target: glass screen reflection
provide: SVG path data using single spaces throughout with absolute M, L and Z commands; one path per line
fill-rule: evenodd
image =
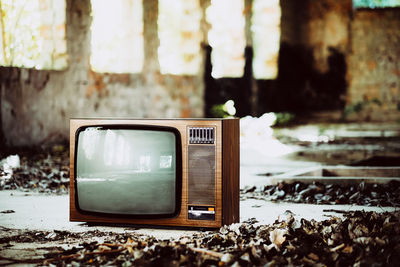
M 105 129 L 98 127 L 89 127 L 79 133 L 78 137 L 76 178 L 79 207 L 85 211 L 98 212 L 114 214 L 133 214 L 137 215 L 158 214 L 170 214 L 175 211 L 176 174 L 176 137 L 172 132 L 162 131 L 131 129 Z

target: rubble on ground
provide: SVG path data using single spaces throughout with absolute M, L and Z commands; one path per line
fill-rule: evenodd
M 400 207 L 400 182 L 395 179 L 386 184 L 370 183 L 362 182 L 358 184 L 325 184 L 317 182 L 306 184 L 298 181 L 291 183 L 282 182 L 275 185 L 267 185 L 262 188 L 248 187 L 241 189 L 241 200 L 250 199 L 258 199 L 270 201 L 280 201 L 300 203 L 323 204 L 353 204 L 371 206 L 387 206 Z
M 26 191 L 32 191 L 42 193 L 46 193 L 67 194 L 69 185 L 69 152 L 62 146 L 60 146 L 48 151 L 30 151 L 20 156 L 16 155 L 12 155 L 2 160 L 5 163 L 0 166 L 0 190 L 12 190 L 16 189 Z M 11 166 L 7 163 L 8 161 L 15 162 L 18 156 L 18 163 Z
M 34 239 L 40 242 L 47 242 L 55 240 L 65 240 L 69 242 L 74 238 L 81 241 L 78 245 L 65 249 L 60 246 L 55 248 L 42 257 L 33 259 L 12 259 L 0 256 L 0 263 L 9 264 L 16 263 L 63 266 L 67 264 L 78 265 L 165 266 L 191 265 L 196 266 L 289 266 L 398 266 L 400 262 L 400 212 L 388 213 L 381 213 L 356 211 L 345 214 L 344 218 L 332 217 L 322 222 L 295 219 L 289 210 L 275 221 L 274 225 L 260 225 L 254 220 L 222 227 L 216 232 L 210 231 L 197 233 L 190 237 L 183 236 L 175 240 L 160 240 L 150 236 L 139 235 L 134 233 L 116 234 L 92 231 L 81 233 L 71 233 L 62 231 L 46 232 L 28 232 L 24 234 L 0 239 L 0 246 L 12 246 L 19 242 L 29 242 Z M 101 237 L 99 241 L 93 241 L 93 236 Z
M 298 181 L 291 183 L 282 182 L 275 185 L 268 185 L 263 188 L 249 187 L 241 189 L 241 200 L 250 199 L 258 199 L 270 201 L 281 201 L 299 203 L 324 204 L 352 204 L 372 206 L 400 206 L 400 182 L 396 181 L 392 181 L 388 184 L 364 183 L 348 185 L 342 184 L 324 184 L 316 182 L 311 184 L 306 184 Z M 14 190 L 14 189 L 44 193 L 68 194 L 69 188 L 69 153 L 64 149 L 52 150 L 33 153 L 22 154 L 21 156 L 11 156 L 2 160 L 3 164 L 0 167 L 0 190 Z

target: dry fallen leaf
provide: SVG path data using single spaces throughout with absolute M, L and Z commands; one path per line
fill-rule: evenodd
M 278 251 L 283 243 L 285 242 L 286 238 L 284 235 L 287 233 L 287 230 L 277 228 L 279 229 L 274 229 L 274 230 L 270 232 L 270 236 L 269 238 L 271 242 L 275 247 Z
M 309 253 L 307 257 L 315 261 L 318 261 L 319 259 L 318 255 L 317 255 L 313 253 Z
M 134 251 L 132 247 L 133 240 L 130 238 L 128 238 L 124 246 L 125 246 L 125 247 L 132 256 L 134 253 Z
M 344 253 L 345 253 L 349 254 L 353 252 L 353 247 L 349 245 L 348 245 L 341 251 Z

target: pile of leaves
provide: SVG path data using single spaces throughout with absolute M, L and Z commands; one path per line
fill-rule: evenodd
M 324 184 L 316 182 L 310 184 L 306 184 L 298 181 L 291 183 L 282 182 L 275 185 L 267 185 L 260 189 L 254 186 L 241 189 L 241 200 L 252 198 L 273 201 L 282 201 L 300 203 L 325 204 L 354 204 L 372 206 L 400 206 L 400 181 L 393 180 L 386 184 L 368 183 L 362 182 L 358 184 Z
M 17 189 L 27 191 L 33 191 L 43 193 L 49 193 L 64 194 L 68 193 L 69 179 L 69 153 L 65 146 L 57 146 L 45 151 L 29 151 L 19 154 L 20 166 L 11 170 L 6 171 L 0 169 L 0 190 L 8 190 Z
M 304 219 L 296 220 L 291 212 L 287 211 L 275 221 L 274 225 L 260 225 L 254 220 L 222 227 L 218 232 L 200 232 L 190 237 L 185 236 L 175 240 L 159 240 L 153 237 L 133 234 L 106 234 L 105 242 L 84 242 L 69 249 L 64 249 L 60 247 L 58 252 L 49 253 L 43 259 L 27 260 L 17 260 L 2 258 L 0 260 L 9 263 L 27 263 L 64 265 L 69 264 L 76 265 L 80 264 L 91 265 L 152 266 L 178 266 L 182 265 L 205 266 L 209 265 L 220 266 L 285 266 L 289 265 L 296 266 L 312 265 L 317 266 L 400 266 L 400 212 L 388 213 L 363 212 L 359 211 L 346 214 L 343 220 L 335 216 L 322 222 L 310 221 Z

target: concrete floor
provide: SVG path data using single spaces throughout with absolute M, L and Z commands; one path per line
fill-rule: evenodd
M 40 259 L 48 253 L 59 253 L 59 248 L 69 249 L 79 246 L 83 242 L 105 242 L 107 234 L 98 236 L 86 237 L 84 233 L 96 231 L 104 233 L 122 233 L 130 235 L 149 235 L 162 240 L 167 239 L 171 240 L 178 239 L 185 236 L 189 237 L 198 233 L 198 229 L 152 228 L 153 227 L 139 228 L 132 226 L 90 226 L 85 223 L 69 222 L 69 195 L 49 195 L 25 193 L 18 191 L 0 191 L 0 212 L 13 209 L 14 213 L 0 213 L 0 237 L 18 236 L 29 231 L 47 231 L 51 233 L 55 230 L 63 230 L 82 234 L 83 238 L 65 238 L 61 240 L 34 241 L 29 240 L 24 242 L 12 242 L 10 247 L 7 243 L 0 244 L 0 256 L 15 259 Z M 342 217 L 341 213 L 325 211 L 331 209 L 346 211 L 358 210 L 382 212 L 397 210 L 391 206 L 386 208 L 348 205 L 324 205 L 281 203 L 275 203 L 261 200 L 248 199 L 240 202 L 240 220 L 244 221 L 250 218 L 256 218 L 260 224 L 271 224 L 289 210 L 293 213 L 296 219 L 304 218 L 308 220 L 313 219 L 319 221 L 327 219 L 331 216 Z M 13 266 L 36 266 L 24 264 L 13 264 Z
M 295 170 L 305 169 L 310 167 L 330 165 L 337 163 L 339 159 L 343 163 L 361 159 L 373 155 L 400 155 L 400 128 L 398 124 L 359 124 L 355 123 L 341 124 L 312 124 L 301 126 L 273 129 L 265 126 L 265 122 L 258 119 L 251 118 L 241 121 L 241 168 L 240 187 L 253 186 L 261 187 L 272 182 L 271 176 L 264 175 L 277 175 Z M 60 196 L 39 194 L 30 192 L 26 193 L 18 191 L 0 191 L 0 212 L 6 210 L 14 210 L 16 213 L 0 213 L 0 227 L 16 229 L 41 230 L 67 230 L 79 232 L 91 229 L 118 232 L 123 232 L 128 228 L 99 226 L 90 227 L 82 223 L 69 222 L 69 198 L 66 194 Z M 277 203 L 249 199 L 241 202 L 240 208 L 241 216 L 241 221 L 254 217 L 262 223 L 273 223 L 285 210 L 290 210 L 299 217 L 309 219 L 324 220 L 328 214 L 322 210 L 326 209 L 351 210 L 361 209 L 381 212 L 394 210 L 394 208 L 386 208 L 343 205 L 324 205 Z M 135 230 L 140 233 L 151 234 L 161 238 L 171 238 L 193 232 L 189 230 L 156 229 L 147 228 Z M 365 142 L 365 138 L 380 138 L 378 141 Z M 306 155 L 317 155 L 310 158 Z M 384 139 L 388 137 L 392 139 Z
M 96 226 L 89 226 L 85 223 L 73 222 L 69 222 L 69 195 L 58 195 L 28 194 L 17 191 L 0 191 L 0 211 L 13 210 L 15 213 L 0 213 L 0 226 L 6 228 L 39 231 L 67 230 L 74 232 L 84 232 L 90 230 L 109 231 L 118 233 L 122 233 L 127 231 L 142 234 L 152 235 L 159 239 L 169 238 L 178 238 L 183 235 L 189 235 L 198 231 L 193 229 L 184 230 L 164 229 L 159 229 L 148 227 L 144 228 L 126 227 Z M 374 207 L 350 205 L 322 205 L 287 203 L 275 203 L 262 200 L 249 199 L 240 202 L 240 220 L 244 221 L 250 218 L 256 218 L 261 224 L 272 224 L 281 215 L 288 210 L 294 213 L 296 218 L 314 219 L 318 221 L 324 220 L 333 215 L 341 217 L 339 213 L 325 212 L 324 210 L 332 209 L 345 211 L 356 210 L 374 211 L 378 212 L 395 211 L 395 207 Z
M 349 161 L 359 160 L 372 155 L 395 155 L 400 156 L 400 146 L 398 140 L 383 141 L 378 145 L 374 144 L 354 145 L 325 142 L 327 140 L 334 140 L 337 136 L 341 138 L 359 136 L 364 138 L 381 136 L 400 137 L 400 131 L 396 125 L 384 132 L 380 131 L 386 127 L 371 126 L 365 130 L 350 124 L 335 130 L 327 128 L 323 131 L 317 126 L 281 129 L 276 132 L 280 135 L 285 135 L 289 138 L 296 138 L 302 142 L 308 142 L 306 146 L 298 143 L 282 143 L 267 131 L 261 130 L 257 136 L 248 136 L 246 141 L 246 133 L 241 133 L 241 188 L 254 185 L 258 187 L 271 183 L 270 177 L 261 174 L 276 175 L 291 171 L 317 166 L 336 164 L 343 164 Z M 0 212 L 13 209 L 14 213 L 0 213 L 0 237 L 14 235 L 24 231 L 42 231 L 65 230 L 81 233 L 97 230 L 105 232 L 122 233 L 131 233 L 151 235 L 159 239 L 173 239 L 198 233 L 198 229 L 144 228 L 125 226 L 116 227 L 106 226 L 90 226 L 84 223 L 69 222 L 69 195 L 46 195 L 29 192 L 13 191 L 0 191 Z M 271 224 L 281 215 L 288 210 L 292 211 L 296 218 L 314 219 L 319 221 L 327 219 L 333 215 L 341 217 L 340 213 L 327 212 L 323 210 L 332 209 L 345 211 L 360 210 L 381 212 L 397 210 L 393 207 L 373 207 L 349 205 L 316 205 L 310 204 L 276 203 L 260 200 L 248 199 L 240 202 L 240 220 L 244 221 L 250 218 L 256 218 L 260 223 Z M 16 243 L 10 248 L 0 244 L 0 256 L 18 257 L 23 258 L 42 255 L 49 251 L 41 247 L 72 246 L 76 243 L 67 243 L 63 240 L 58 242 L 36 243 Z M 250 139 L 254 139 L 252 143 L 246 142 Z M 309 140 L 302 141 L 301 137 Z M 254 128 L 250 133 L 255 133 Z

